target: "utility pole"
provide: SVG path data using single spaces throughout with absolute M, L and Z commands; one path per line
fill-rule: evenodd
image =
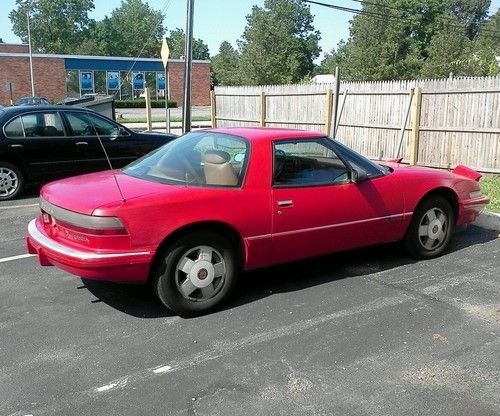
M 193 18 L 194 0 L 187 0 L 187 7 L 186 30 L 185 55 L 184 82 L 183 116 L 183 133 L 191 132 L 191 81 L 192 59 L 192 49 L 193 27 Z

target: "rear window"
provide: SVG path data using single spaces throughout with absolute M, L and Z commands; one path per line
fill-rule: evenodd
M 178 185 L 189 185 L 205 187 L 240 187 L 243 181 L 249 154 L 249 143 L 243 138 L 226 134 L 210 132 L 194 132 L 181 137 L 171 142 L 122 169 L 124 173 L 133 176 L 152 181 Z

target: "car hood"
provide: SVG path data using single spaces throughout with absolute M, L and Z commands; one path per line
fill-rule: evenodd
M 90 215 L 98 208 L 106 205 L 121 204 L 128 200 L 155 193 L 165 193 L 169 190 L 174 191 L 177 187 L 144 180 L 127 175 L 119 170 L 105 171 L 68 178 L 49 183 L 42 188 L 41 193 L 41 197 L 52 204 L 79 213 Z

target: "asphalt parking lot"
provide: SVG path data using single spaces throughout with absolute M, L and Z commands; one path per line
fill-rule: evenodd
M 28 221 L 37 214 L 36 198 L 29 197 L 0 204 L 0 415 L 414 415 L 499 415 L 500 409 L 500 241 L 497 234 L 473 227 L 455 237 L 449 252 L 438 259 L 415 262 L 402 255 L 397 244 L 352 252 L 244 274 L 231 302 L 221 311 L 202 317 L 186 319 L 170 315 L 144 287 L 84 281 L 55 268 L 39 266 L 34 257 L 17 257 L 24 255 L 24 231 Z

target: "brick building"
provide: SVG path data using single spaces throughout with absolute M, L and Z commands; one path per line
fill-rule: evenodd
M 152 98 L 164 96 L 161 81 L 164 71 L 161 59 L 70 55 L 40 54 L 33 54 L 33 64 L 35 95 L 57 102 L 67 97 L 77 97 L 84 94 L 93 93 L 112 95 L 123 99 L 141 96 L 140 80 L 144 79 L 153 92 Z M 10 101 L 9 83 L 13 83 L 12 97 L 14 101 L 20 97 L 31 96 L 31 87 L 28 45 L 0 44 L 0 105 L 8 105 Z M 195 61 L 192 67 L 192 105 L 210 105 L 210 61 Z M 168 66 L 171 99 L 175 100 L 182 107 L 183 94 L 184 60 L 171 59 Z M 111 85 L 111 77 L 116 77 L 120 80 Z M 89 78 L 85 82 L 82 78 Z M 139 83 L 134 82 L 134 77 Z

